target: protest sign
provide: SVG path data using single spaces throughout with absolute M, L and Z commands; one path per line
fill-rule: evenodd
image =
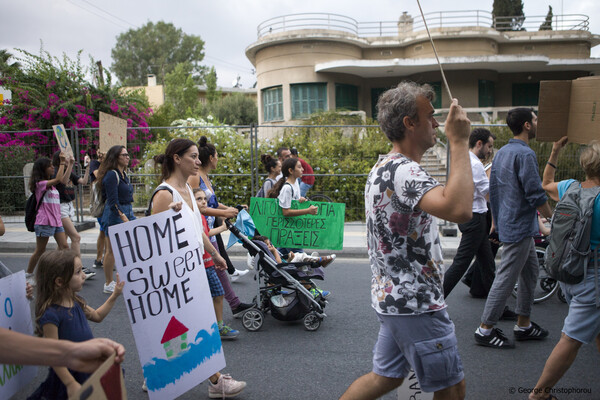
M 180 213 L 170 210 L 147 217 L 110 227 L 109 233 L 117 271 L 125 283 L 123 294 L 150 399 L 174 399 L 194 387 L 225 366 L 224 356 L 205 270 L 202 263 L 203 251 L 194 227 L 193 215 L 184 208 Z
M 53 125 L 53 130 L 61 151 L 67 156 L 73 156 L 73 151 L 69 140 L 68 135 L 63 125 L 62 124 L 58 125 Z
M 113 354 L 83 383 L 79 391 L 68 399 L 73 400 L 127 400 L 126 388 L 124 384 L 123 373 L 120 365 L 115 362 L 115 354 Z
M 600 137 L 600 76 L 578 78 L 572 81 L 541 81 L 538 106 L 538 122 L 536 140 L 541 141 L 557 141 L 563 136 L 568 136 L 570 142 L 582 144 L 587 144 L 591 141 Z
M 341 250 L 343 246 L 343 237 L 345 213 L 345 204 L 341 203 L 315 202 L 304 202 L 292 201 L 291 209 L 303 209 L 313 205 L 318 206 L 318 213 L 314 215 L 307 215 L 292 217 L 284 217 L 277 199 L 267 198 L 256 198 L 252 197 L 250 203 L 250 214 L 254 221 L 257 230 L 263 235 L 267 236 L 275 247 L 318 249 Z
M 99 115 L 99 150 L 105 154 L 113 145 L 127 146 L 127 120 L 119 118 L 106 113 L 100 112 Z
M 0 279 L 0 327 L 29 335 L 33 335 L 33 327 L 29 304 L 25 294 L 25 271 L 20 271 Z M 37 367 L 33 366 L 13 365 L 8 365 L 0 364 L 0 399 L 8 399 L 14 394 L 29 384 L 30 381 L 34 379 L 37 374 Z

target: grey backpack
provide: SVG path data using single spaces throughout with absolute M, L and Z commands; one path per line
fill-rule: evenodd
M 574 181 L 568 188 L 556 206 L 551 224 L 551 232 L 549 242 L 545 255 L 545 264 L 551 277 L 559 281 L 571 284 L 575 284 L 581 282 L 591 257 L 590 241 L 594 203 L 600 192 L 600 187 L 581 189 L 580 182 Z

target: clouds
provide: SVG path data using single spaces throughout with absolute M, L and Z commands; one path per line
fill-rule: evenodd
M 277 0 L 224 0 L 214 1 L 180 0 L 165 1 L 155 0 L 101 0 L 25 0 L 21 1 L 4 1 L 2 5 L 3 20 L 0 24 L 0 49 L 21 48 L 37 54 L 42 39 L 45 50 L 56 56 L 66 53 L 70 57 L 74 57 L 79 49 L 84 49 L 83 59 L 87 65 L 88 53 L 108 67 L 112 64 L 111 51 L 119 34 L 131 28 L 137 28 L 149 21 L 160 21 L 171 22 L 188 34 L 199 35 L 205 42 L 205 64 L 216 66 L 220 86 L 229 86 L 239 73 L 243 87 L 251 87 L 256 80 L 251 71 L 252 66 L 245 56 L 244 49 L 257 39 L 256 29 L 259 24 L 267 19 L 283 15 L 299 13 L 333 13 L 347 16 L 361 22 L 376 21 L 394 21 L 405 11 L 414 16 L 419 14 L 416 0 L 373 0 L 367 1 L 343 0 Z M 524 14 L 545 16 L 550 4 L 556 16 L 564 9 L 564 14 L 584 14 L 590 16 L 590 32 L 600 33 L 600 2 L 589 0 L 568 3 L 563 0 L 548 0 L 544 2 L 530 0 L 524 2 Z M 485 0 L 474 6 L 470 0 L 456 0 L 450 3 L 446 0 L 420 0 L 424 12 L 479 9 L 491 12 L 493 0 Z M 600 56 L 600 46 L 593 50 L 593 56 Z

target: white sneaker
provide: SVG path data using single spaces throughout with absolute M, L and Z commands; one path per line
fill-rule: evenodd
M 96 274 L 96 272 L 95 272 L 90 269 L 84 267 L 83 269 L 84 275 L 85 273 L 85 278 L 86 280 L 91 278 L 95 276 Z
M 236 269 L 234 273 L 231 276 L 231 281 L 234 282 L 235 282 L 240 278 L 246 275 L 249 271 L 248 269 L 241 271 Z
M 145 392 L 148 392 L 148 388 L 146 383 L 146 379 L 145 378 L 142 386 L 142 390 Z
M 253 270 L 254 270 L 255 266 L 254 267 L 255 262 L 255 258 L 253 257 L 248 253 L 247 256 L 247 263 L 248 269 Z
M 112 282 L 107 285 L 108 284 L 104 284 L 103 287 L 103 292 L 106 293 L 113 293 L 117 282 L 113 281 Z
M 37 286 L 36 285 L 35 274 L 33 273 L 26 273 L 26 283 L 28 283 L 33 287 Z
M 232 378 L 229 374 L 221 374 L 216 384 L 211 383 L 213 382 L 208 381 L 208 388 L 209 398 L 220 398 L 222 399 L 234 397 L 241 393 L 246 386 L 246 382 L 242 381 L 237 381 Z

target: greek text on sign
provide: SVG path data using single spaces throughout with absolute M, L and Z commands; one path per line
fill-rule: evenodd
M 319 249 L 340 250 L 343 246 L 343 235 L 345 212 L 345 204 L 341 203 L 315 202 L 304 202 L 292 201 L 291 209 L 303 209 L 313 205 L 318 207 L 317 215 L 307 215 L 292 217 L 284 217 L 277 199 L 267 198 L 251 198 L 250 207 L 250 213 L 258 231 L 269 238 L 275 247 Z

